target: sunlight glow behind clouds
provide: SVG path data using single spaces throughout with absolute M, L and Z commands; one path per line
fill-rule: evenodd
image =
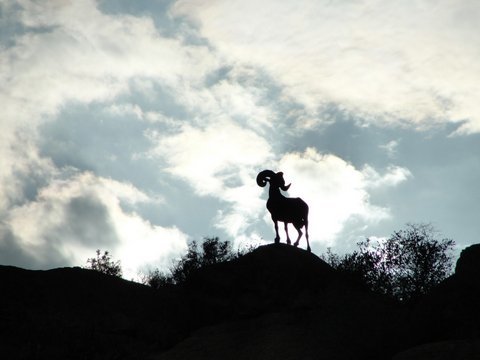
M 168 165 L 165 170 L 187 181 L 198 195 L 215 197 L 228 205 L 226 210 L 219 210 L 216 219 L 216 226 L 225 231 L 234 238 L 243 235 L 253 220 L 258 217 L 261 206 L 258 189 L 252 188 L 252 180 L 256 175 L 255 171 L 272 158 L 270 145 L 261 137 L 252 131 L 243 128 L 230 121 L 224 119 L 203 129 L 194 128 L 186 125 L 179 134 L 165 137 L 158 133 L 150 135 L 156 144 L 153 155 L 164 159 Z
M 246 178 L 250 179 L 252 174 L 242 172 L 249 168 L 254 168 L 267 161 L 270 156 L 270 146 L 260 137 L 253 132 L 242 128 L 227 120 L 221 120 L 217 123 L 209 125 L 206 129 L 201 129 L 185 126 L 180 134 L 164 137 L 159 133 L 154 133 L 150 136 L 157 144 L 153 153 L 163 158 L 168 164 L 167 171 L 188 181 L 200 195 L 222 196 L 226 183 L 231 181 L 235 184 L 241 184 Z
M 279 168 L 283 169 L 284 175 L 288 184 L 292 178 L 292 185 L 289 192 L 290 197 L 300 197 L 307 201 L 310 207 L 310 225 L 311 241 L 331 246 L 335 240 L 336 236 L 351 217 L 360 217 L 365 224 L 378 222 L 390 216 L 388 209 L 370 203 L 368 191 L 368 187 L 392 187 L 405 180 L 407 176 L 401 176 L 409 170 L 394 167 L 382 176 L 372 169 L 357 170 L 350 164 L 334 155 L 328 154 L 322 155 L 312 148 L 308 148 L 302 153 L 293 153 L 287 154 L 279 161 Z

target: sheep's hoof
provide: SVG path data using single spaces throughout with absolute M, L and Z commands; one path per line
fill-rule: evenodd
M 311 252 L 311 248 L 309 246 L 307 249 L 308 252 Z
M 280 239 L 279 238 L 275 238 L 274 241 L 275 244 L 279 244 L 280 243 Z
M 296 242 L 295 244 L 294 242 L 294 247 L 298 247 L 299 244 Z
M 287 239 L 287 244 L 290 245 L 291 245 L 291 240 L 289 239 Z

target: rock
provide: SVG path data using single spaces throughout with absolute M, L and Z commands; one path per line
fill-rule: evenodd
M 392 360 L 467 360 L 480 359 L 480 340 L 471 340 L 455 340 L 433 343 L 424 344 L 401 352 L 393 357 Z
M 456 263 L 455 274 L 460 278 L 468 279 L 467 278 L 478 280 L 480 278 L 480 244 L 474 244 L 464 249 L 461 253 L 459 258 Z

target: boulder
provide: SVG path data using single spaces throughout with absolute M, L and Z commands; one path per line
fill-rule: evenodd
M 464 340 L 454 340 L 425 344 L 403 351 L 392 358 L 392 360 L 457 360 L 480 359 L 480 340 L 476 339 L 468 339 Z
M 473 278 L 477 279 L 480 278 L 480 244 L 475 244 L 466 248 L 462 251 L 458 260 L 456 264 L 455 273 L 457 277 L 465 279 L 469 278 L 473 279 Z

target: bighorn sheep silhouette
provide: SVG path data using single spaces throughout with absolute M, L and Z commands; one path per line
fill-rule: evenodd
M 271 170 L 263 170 L 258 174 L 256 179 L 257 183 L 260 187 L 265 187 L 267 182 L 269 182 L 269 197 L 266 206 L 271 215 L 275 228 L 276 236 L 274 241 L 279 244 L 280 238 L 278 231 L 278 222 L 284 222 L 284 225 L 287 238 L 287 244 L 291 244 L 288 232 L 288 224 L 292 223 L 298 232 L 298 237 L 294 245 L 296 248 L 302 235 L 301 227 L 305 226 L 307 245 L 307 251 L 312 252 L 309 244 L 308 225 L 308 218 L 309 206 L 300 198 L 288 198 L 282 195 L 280 190 L 287 191 L 292 184 L 285 185 L 285 183 L 282 172 L 275 172 Z

